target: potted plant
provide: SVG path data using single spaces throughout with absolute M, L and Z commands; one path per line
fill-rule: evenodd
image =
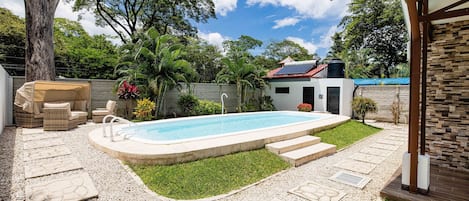
M 125 102 L 125 114 L 126 118 L 131 119 L 132 117 L 132 112 L 133 104 L 132 102 L 139 97 L 139 93 L 138 88 L 136 85 L 130 84 L 126 81 L 124 80 L 118 89 L 117 94 L 119 98 L 119 99 L 123 99 Z

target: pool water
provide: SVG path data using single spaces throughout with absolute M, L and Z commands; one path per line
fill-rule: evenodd
M 154 142 L 154 143 L 171 141 L 171 142 L 196 138 L 204 138 L 212 136 L 224 135 L 234 133 L 245 131 L 268 128 L 288 125 L 301 123 L 318 120 L 323 117 L 316 114 L 301 112 L 296 112 L 278 111 L 276 112 L 264 112 L 244 113 L 221 115 L 212 115 L 200 117 L 173 119 L 168 121 L 164 120 L 155 121 L 150 123 L 138 124 L 135 126 L 123 128 L 124 133 L 131 133 L 131 139 L 143 140 L 147 142 Z

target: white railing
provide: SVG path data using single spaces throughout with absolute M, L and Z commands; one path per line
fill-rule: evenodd
M 130 125 L 128 126 L 134 126 L 135 124 L 135 123 L 123 118 L 112 115 L 106 115 L 103 119 L 103 137 L 107 137 L 106 126 L 109 125 L 110 129 L 109 135 L 111 142 L 114 142 L 114 136 L 113 127 L 113 123 L 117 121 L 120 123 L 126 123 Z M 106 123 L 107 119 L 110 119 L 108 118 L 112 118 L 110 122 L 108 123 Z

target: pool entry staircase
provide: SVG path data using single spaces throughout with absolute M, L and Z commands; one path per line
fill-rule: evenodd
M 291 165 L 298 166 L 325 156 L 332 154 L 336 152 L 336 145 L 329 144 L 320 142 L 320 138 L 315 136 L 306 135 L 300 137 L 265 145 L 268 150 L 278 155 L 283 159 L 291 164 Z

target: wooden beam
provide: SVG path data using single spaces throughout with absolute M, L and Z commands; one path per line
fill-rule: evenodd
M 426 124 L 426 95 L 427 81 L 426 83 L 427 75 L 427 61 L 428 41 L 429 31 L 428 27 L 430 22 L 428 21 L 423 21 L 422 46 L 422 65 L 421 88 L 421 104 L 420 127 L 420 153 L 421 155 L 425 155 L 426 139 L 426 128 L 425 130 Z M 428 15 L 428 0 L 423 0 L 423 6 L 422 15 L 424 16 Z
M 444 13 L 451 9 L 463 4 L 469 2 L 469 0 L 459 0 L 461 1 L 454 2 L 454 3 L 447 6 L 438 10 L 433 12 L 433 14 L 442 13 Z M 428 7 L 427 8 L 428 10 Z
M 411 53 L 410 68 L 411 68 L 410 77 L 410 94 L 409 117 L 409 138 L 408 151 L 411 155 L 410 166 L 410 183 L 409 188 L 410 192 L 417 193 L 417 173 L 418 151 L 419 118 L 419 97 L 420 93 L 419 89 L 420 81 L 420 70 L 421 48 L 421 41 L 419 23 L 418 15 L 416 6 L 417 0 L 406 0 L 408 9 L 411 28 L 411 45 L 410 49 Z

